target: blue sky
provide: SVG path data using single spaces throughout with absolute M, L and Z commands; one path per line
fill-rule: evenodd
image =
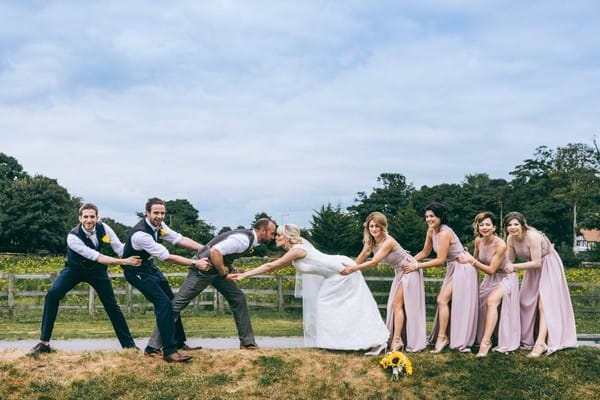
M 0 2 L 0 119 L 1 151 L 16 158 L 27 172 L 56 178 L 72 194 L 99 205 L 101 214 L 131 225 L 148 197 L 186 198 L 198 209 L 201 218 L 217 227 L 247 225 L 257 212 L 265 211 L 277 220 L 308 227 L 312 213 L 326 203 L 349 207 L 359 191 L 371 191 L 380 172 L 400 172 L 415 186 L 461 182 L 467 174 L 484 172 L 493 177 L 509 179 L 509 172 L 543 144 L 553 148 L 573 142 L 591 143 L 600 133 L 600 3 L 588 1 L 372 1 L 162 1 L 54 1 Z

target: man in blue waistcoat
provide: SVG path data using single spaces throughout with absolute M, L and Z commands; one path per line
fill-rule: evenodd
M 60 300 L 79 283 L 86 282 L 95 289 L 109 317 L 122 348 L 137 348 L 122 311 L 116 301 L 111 281 L 108 275 L 106 265 L 113 264 L 129 265 L 132 269 L 140 265 L 141 261 L 139 256 L 132 256 L 125 258 L 114 258 L 101 253 L 108 244 L 119 257 L 123 255 L 123 245 L 111 227 L 98 220 L 98 207 L 91 203 L 84 203 L 79 210 L 79 224 L 72 229 L 67 236 L 67 249 L 65 266 L 48 291 L 45 298 L 41 329 L 40 342 L 27 354 L 31 356 L 52 352 L 49 343 L 58 311 Z
M 180 318 L 175 318 L 172 308 L 171 301 L 174 295 L 166 278 L 154 262 L 153 258 L 180 265 L 189 266 L 194 269 L 205 270 L 210 267 L 206 259 L 195 260 L 174 254 L 170 254 L 168 250 L 161 242 L 165 241 L 183 248 L 197 251 L 203 248 L 203 245 L 170 229 L 164 222 L 166 211 L 166 205 L 164 201 L 158 198 L 150 198 L 147 202 L 145 208 L 145 218 L 141 219 L 133 228 L 125 244 L 124 251 L 124 256 L 138 255 L 142 260 L 141 267 L 134 267 L 123 265 L 124 274 L 128 282 L 137 289 L 153 304 L 156 322 L 164 344 L 162 353 L 147 347 L 144 354 L 153 357 L 161 357 L 168 362 L 182 362 L 189 361 L 193 356 L 180 354 L 177 350 L 195 350 L 202 347 L 190 347 L 185 344 L 185 335 Z

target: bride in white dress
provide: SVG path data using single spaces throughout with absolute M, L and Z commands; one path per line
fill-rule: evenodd
M 288 251 L 280 258 L 240 274 L 229 274 L 228 279 L 238 281 L 247 277 L 274 271 L 292 264 L 297 270 L 296 294 L 303 296 L 303 316 L 305 340 L 305 346 L 337 350 L 353 350 L 372 349 L 366 354 L 377 354 L 384 350 L 390 333 L 381 317 L 375 301 L 360 271 L 346 276 L 340 274 L 345 268 L 343 264 L 355 264 L 350 257 L 324 254 L 313 247 L 311 243 L 301 237 L 299 228 L 291 223 L 277 227 L 276 245 Z

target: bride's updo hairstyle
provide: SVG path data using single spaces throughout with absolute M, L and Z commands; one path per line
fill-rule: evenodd
M 300 235 L 300 230 L 298 226 L 291 224 L 285 224 L 277 227 L 277 234 L 285 236 L 291 244 L 297 244 L 302 242 L 302 239 Z

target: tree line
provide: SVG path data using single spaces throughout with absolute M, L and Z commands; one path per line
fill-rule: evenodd
M 600 152 L 595 141 L 593 145 L 575 143 L 553 149 L 543 146 L 538 147 L 532 157 L 523 161 L 510 172 L 511 180 L 490 177 L 487 173 L 468 174 L 462 183 L 445 183 L 417 188 L 408 183 L 404 174 L 391 172 L 381 173 L 377 179 L 377 186 L 368 191 L 357 192 L 354 203 L 346 208 L 328 203 L 314 211 L 310 224 L 302 233 L 324 252 L 357 255 L 362 247 L 362 222 L 371 211 L 382 211 L 388 218 L 390 233 L 408 250 L 414 253 L 420 250 L 425 236 L 424 209 L 431 201 L 443 202 L 449 209 L 449 224 L 465 244 L 473 240 L 472 219 L 478 212 L 486 210 L 494 212 L 501 220 L 508 211 L 521 211 L 527 218 L 529 223 L 545 233 L 555 244 L 563 259 L 573 261 L 574 256 L 572 249 L 580 229 L 600 228 Z M 40 175 L 30 176 L 15 158 L 0 152 L 0 251 L 9 252 L 62 254 L 65 250 L 65 235 L 77 219 L 77 211 L 83 199 L 72 195 L 54 179 Z M 206 244 L 215 234 L 233 229 L 225 226 L 217 231 L 215 226 L 201 219 L 197 209 L 186 199 L 167 200 L 168 224 L 185 235 Z M 124 241 L 130 227 L 110 218 L 102 217 Z M 273 245 L 257 250 L 257 255 L 276 253 L 277 249 Z M 583 257 L 600 258 L 600 245 Z M 258 211 L 254 220 L 270 215 Z

